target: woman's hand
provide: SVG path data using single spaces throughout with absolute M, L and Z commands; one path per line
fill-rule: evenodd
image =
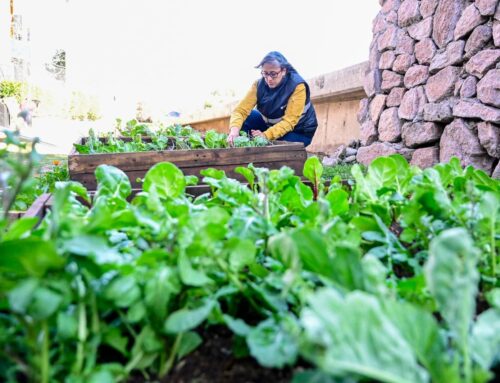
M 256 137 L 260 136 L 265 137 L 263 132 L 259 130 L 251 130 L 251 135 L 252 137 Z
M 231 127 L 227 139 L 227 141 L 232 147 L 234 139 L 239 136 L 240 128 L 236 127 Z

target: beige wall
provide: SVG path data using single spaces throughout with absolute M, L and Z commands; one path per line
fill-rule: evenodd
M 307 152 L 330 154 L 339 144 L 348 144 L 351 140 L 359 138 L 359 125 L 356 117 L 360 100 L 366 96 L 362 84 L 365 73 L 369 64 L 365 62 L 344 69 L 315 77 L 307 81 L 311 90 L 311 98 L 315 108 L 318 120 L 318 128 L 311 144 L 307 148 Z M 237 103 L 233 103 L 217 110 L 204 112 L 200 114 L 191 116 L 186 122 L 196 129 L 203 131 L 213 129 L 222 132 L 228 132 L 229 116 Z

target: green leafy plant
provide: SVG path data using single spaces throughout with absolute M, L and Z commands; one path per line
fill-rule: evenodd
M 41 223 L 29 218 L 3 224 L 0 241 L 0 377 L 7 382 L 27 380 L 42 382 L 124 381 L 141 376 L 146 380 L 166 378 L 173 367 L 203 343 L 214 325 L 227 327 L 233 335 L 240 355 L 249 355 L 265 368 L 293 368 L 307 361 L 314 369 L 297 373 L 295 380 L 409 382 L 486 382 L 493 379 L 500 343 L 500 306 L 497 263 L 499 246 L 499 182 L 472 168 L 462 169 L 455 160 L 423 171 L 412 167 L 399 155 L 377 159 L 364 171 L 355 165 L 352 169 L 354 184 L 346 186 L 337 179 L 325 185 L 322 167 L 317 158 L 308 159 L 304 168 L 307 184 L 288 167 L 272 170 L 250 166 L 236 170 L 248 180 L 248 186 L 226 176 L 220 169 L 205 169 L 202 174 L 211 192 L 195 198 L 187 194 L 186 185 L 196 184 L 197 179 L 185 176 L 173 163 L 158 163 L 145 174 L 142 190 L 133 196 L 129 178 L 119 169 L 103 164 L 96 169 L 97 191 L 91 194 L 76 182 L 55 182 L 52 208 Z M 221 136 L 212 132 L 203 145 L 215 145 Z M 109 145 L 120 148 L 123 144 L 110 137 Z M 146 144 L 132 136 L 133 145 Z M 100 145 L 95 136 L 88 147 Z

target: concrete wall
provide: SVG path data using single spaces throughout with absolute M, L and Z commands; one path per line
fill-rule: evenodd
M 356 117 L 359 106 L 359 101 L 366 96 L 363 87 L 363 80 L 365 73 L 368 69 L 368 61 L 337 71 L 318 76 L 308 80 L 311 91 L 311 98 L 316 110 L 319 125 L 312 142 L 307 148 L 307 152 L 328 154 L 341 144 L 346 144 L 360 136 L 360 127 Z M 202 131 L 213 129 L 222 132 L 227 132 L 229 125 L 229 116 L 238 103 L 232 103 L 220 109 L 205 111 L 199 114 L 190 116 L 185 122 L 197 129 Z

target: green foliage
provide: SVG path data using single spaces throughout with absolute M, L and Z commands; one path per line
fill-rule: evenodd
M 0 98 L 13 97 L 15 97 L 19 103 L 21 102 L 22 98 L 23 88 L 23 84 L 20 82 L 14 81 L 4 80 L 0 82 Z
M 186 184 L 194 182 L 171 163 L 157 163 L 145 176 L 142 191 L 132 197 L 129 179 L 121 170 L 102 164 L 96 171 L 98 190 L 91 198 L 82 186 L 73 182 L 55 182 L 52 209 L 37 227 L 35 220 L 2 221 L 0 244 L 0 377 L 5 380 L 16 378 L 44 382 L 124 381 L 137 374 L 163 379 L 178 361 L 197 348 L 215 325 L 231 329 L 241 354 L 251 355 L 262 366 L 272 368 L 294 367 L 302 357 L 315 369 L 297 373 L 295 381 L 465 382 L 485 382 L 492 379 L 500 348 L 499 281 L 500 184 L 474 168 L 461 169 L 455 160 L 423 171 L 409 166 L 399 155 L 376 159 L 366 170 L 352 166 L 353 184 L 349 187 L 334 179 L 327 188 L 322 178 L 323 168 L 316 158 L 309 159 L 303 172 L 311 183 L 307 184 L 289 168 L 270 170 L 249 166 L 238 170 L 248 181 L 249 187 L 226 176 L 223 170 L 207 169 L 201 173 L 212 192 L 195 198 L 186 194 Z M 195 134 L 185 141 L 192 145 L 216 146 L 223 138 L 216 131 L 202 138 Z M 149 131 L 150 127 L 131 122 L 125 128 L 133 138 Z M 177 126 L 164 129 L 181 136 L 189 129 Z M 93 150 L 100 145 L 95 135 L 86 147 Z M 130 141 L 139 146 L 144 141 Z
M 174 125 L 166 127 L 161 127 L 157 130 L 146 124 L 138 124 L 136 120 L 132 120 L 127 123 L 125 128 L 118 128 L 118 131 L 122 137 L 118 137 L 111 133 L 104 137 L 97 137 L 91 129 L 89 135 L 84 145 L 76 144 L 74 145 L 79 154 L 134 152 L 168 150 L 214 149 L 220 149 L 229 147 L 227 140 L 227 134 L 210 130 L 203 134 L 194 130 L 188 126 Z M 263 137 L 258 137 L 251 139 L 243 135 L 236 138 L 233 147 L 247 147 L 266 146 L 271 144 L 268 140 Z M 124 140 L 123 136 L 129 138 Z

